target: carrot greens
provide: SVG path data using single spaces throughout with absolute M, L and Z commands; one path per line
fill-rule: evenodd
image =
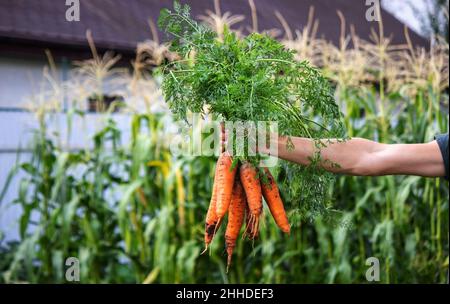
M 202 113 L 206 111 L 225 121 L 246 121 L 250 122 L 267 121 L 277 122 L 279 135 L 308 137 L 316 140 L 316 145 L 320 151 L 321 145 L 318 139 L 344 137 L 344 130 L 339 109 L 334 99 L 333 89 L 321 72 L 306 61 L 294 61 L 294 52 L 285 48 L 280 42 L 264 34 L 252 33 L 245 37 L 240 37 L 228 28 L 224 29 L 223 38 L 219 39 L 215 32 L 191 18 L 189 6 L 175 2 L 173 10 L 163 9 L 158 20 L 159 27 L 171 37 L 171 51 L 177 53 L 181 59 L 166 64 L 160 69 L 163 76 L 162 88 L 166 102 L 177 118 L 186 120 L 189 112 Z M 332 176 L 319 168 L 320 155 L 319 151 L 309 166 L 305 167 L 280 162 L 278 178 L 281 182 L 286 198 L 303 216 L 320 213 L 327 210 L 326 195 L 327 184 L 332 180 Z M 241 158 L 256 164 L 261 156 L 250 156 L 246 154 Z

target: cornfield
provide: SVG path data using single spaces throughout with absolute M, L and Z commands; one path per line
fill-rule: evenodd
M 219 232 L 209 254 L 201 255 L 204 220 L 211 193 L 214 157 L 173 156 L 170 152 L 167 125 L 171 118 L 162 100 L 157 76 L 152 75 L 152 68 L 175 57 L 159 39 L 151 21 L 153 40 L 139 44 L 132 71 L 116 68 L 118 57 L 108 53 L 102 57 L 96 52 L 92 37 L 87 33 L 94 58 L 76 63 L 71 78 L 63 83 L 52 74 L 52 61 L 49 53 L 50 68 L 45 71 L 46 88 L 31 99 L 30 111 L 35 112 L 40 127 L 34 132 L 31 160 L 17 163 L 10 175 L 11 180 L 19 170 L 25 173 L 14 201 L 4 201 L 2 196 L 9 187 L 8 181 L 0 190 L 0 204 L 18 204 L 22 211 L 20 219 L 20 241 L 5 243 L 0 238 L 0 282 L 65 283 L 64 262 L 67 257 L 79 257 L 80 265 L 82 283 L 366 283 L 366 259 L 373 256 L 380 260 L 382 283 L 444 283 L 448 281 L 449 236 L 448 184 L 444 180 L 409 176 L 360 177 L 338 176 L 329 191 L 333 206 L 340 218 L 339 222 L 319 217 L 310 222 L 303 222 L 287 236 L 281 234 L 265 210 L 260 238 L 253 242 L 239 242 L 232 267 L 227 274 L 223 238 Z M 285 32 L 270 30 L 269 34 L 277 36 L 286 46 L 296 51 L 298 59 L 306 59 L 323 70 L 335 87 L 335 96 L 344 114 L 345 126 L 350 137 L 361 137 L 387 143 L 417 143 L 431 141 L 435 134 L 448 132 L 448 44 L 438 38 L 426 49 L 413 48 L 405 31 L 406 45 L 393 45 L 383 34 L 382 22 L 368 42 L 357 37 L 353 28 L 348 31 L 342 17 L 340 46 L 315 37 L 318 25 L 311 8 L 309 24 L 302 30 L 291 30 L 280 13 L 275 13 Z M 101 114 L 103 125 L 84 150 L 68 150 L 66 139 L 48 130 L 48 123 L 58 115 L 63 87 L 72 98 L 64 120 L 70 136 L 73 119 L 86 119 L 84 101 L 89 95 L 102 96 L 106 84 L 126 99 L 125 105 L 116 104 L 130 122 L 128 131 L 119 127 L 112 111 Z M 220 34 L 224 26 L 241 22 L 244 17 L 221 12 L 218 0 L 214 10 L 199 18 Z M 258 31 L 257 20 L 253 17 L 253 27 L 246 31 Z

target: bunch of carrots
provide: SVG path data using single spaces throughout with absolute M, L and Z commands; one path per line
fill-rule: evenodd
M 265 167 L 263 171 L 267 178 L 267 182 L 262 182 L 256 168 L 248 162 L 244 162 L 239 164 L 233 168 L 232 164 L 233 162 L 232 157 L 229 152 L 223 151 L 219 157 L 216 165 L 215 172 L 212 195 L 206 217 L 204 243 L 205 241 L 205 252 L 212 241 L 217 230 L 223 221 L 224 216 L 228 213 L 228 220 L 225 233 L 225 237 L 227 256 L 227 270 L 231 263 L 232 256 L 240 231 L 245 219 L 246 223 L 243 237 L 247 237 L 251 240 L 257 239 L 259 232 L 259 220 L 263 210 L 262 199 L 263 196 L 275 221 L 279 228 L 284 232 L 290 234 L 290 227 L 278 187 L 270 171 Z

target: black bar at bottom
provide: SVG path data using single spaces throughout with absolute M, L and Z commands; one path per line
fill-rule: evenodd
M 393 295 L 398 294 L 403 302 L 410 300 L 429 300 L 430 295 L 434 297 L 448 295 L 449 285 L 389 285 L 373 284 L 351 285 L 310 285 L 240 284 L 218 285 L 208 284 L 181 284 L 129 285 L 85 285 L 81 284 L 55 285 L 48 285 L 0 285 L 0 294 L 2 298 L 10 295 L 16 301 L 22 297 L 30 296 L 34 299 L 42 298 L 46 300 L 58 300 L 82 301 L 103 300 L 127 301 L 139 299 L 145 303 L 263 303 L 317 303 L 323 300 L 329 300 L 342 302 L 375 303 L 383 303 L 392 299 Z

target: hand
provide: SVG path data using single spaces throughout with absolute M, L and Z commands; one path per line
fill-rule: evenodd
M 221 127 L 220 142 L 221 150 L 222 152 L 226 150 L 228 143 L 228 131 L 225 127 L 225 123 L 221 121 L 220 126 Z M 253 138 L 249 138 L 250 142 L 250 147 L 254 153 L 258 153 L 259 151 L 258 146 L 256 140 L 256 138 L 252 137 Z M 261 153 L 270 155 L 270 150 L 265 147 L 262 147 L 264 148 L 260 151 Z
M 221 152 L 225 151 L 228 143 L 228 133 L 226 129 L 225 128 L 225 123 L 223 122 L 220 123 L 221 128 L 220 143 L 221 148 Z

